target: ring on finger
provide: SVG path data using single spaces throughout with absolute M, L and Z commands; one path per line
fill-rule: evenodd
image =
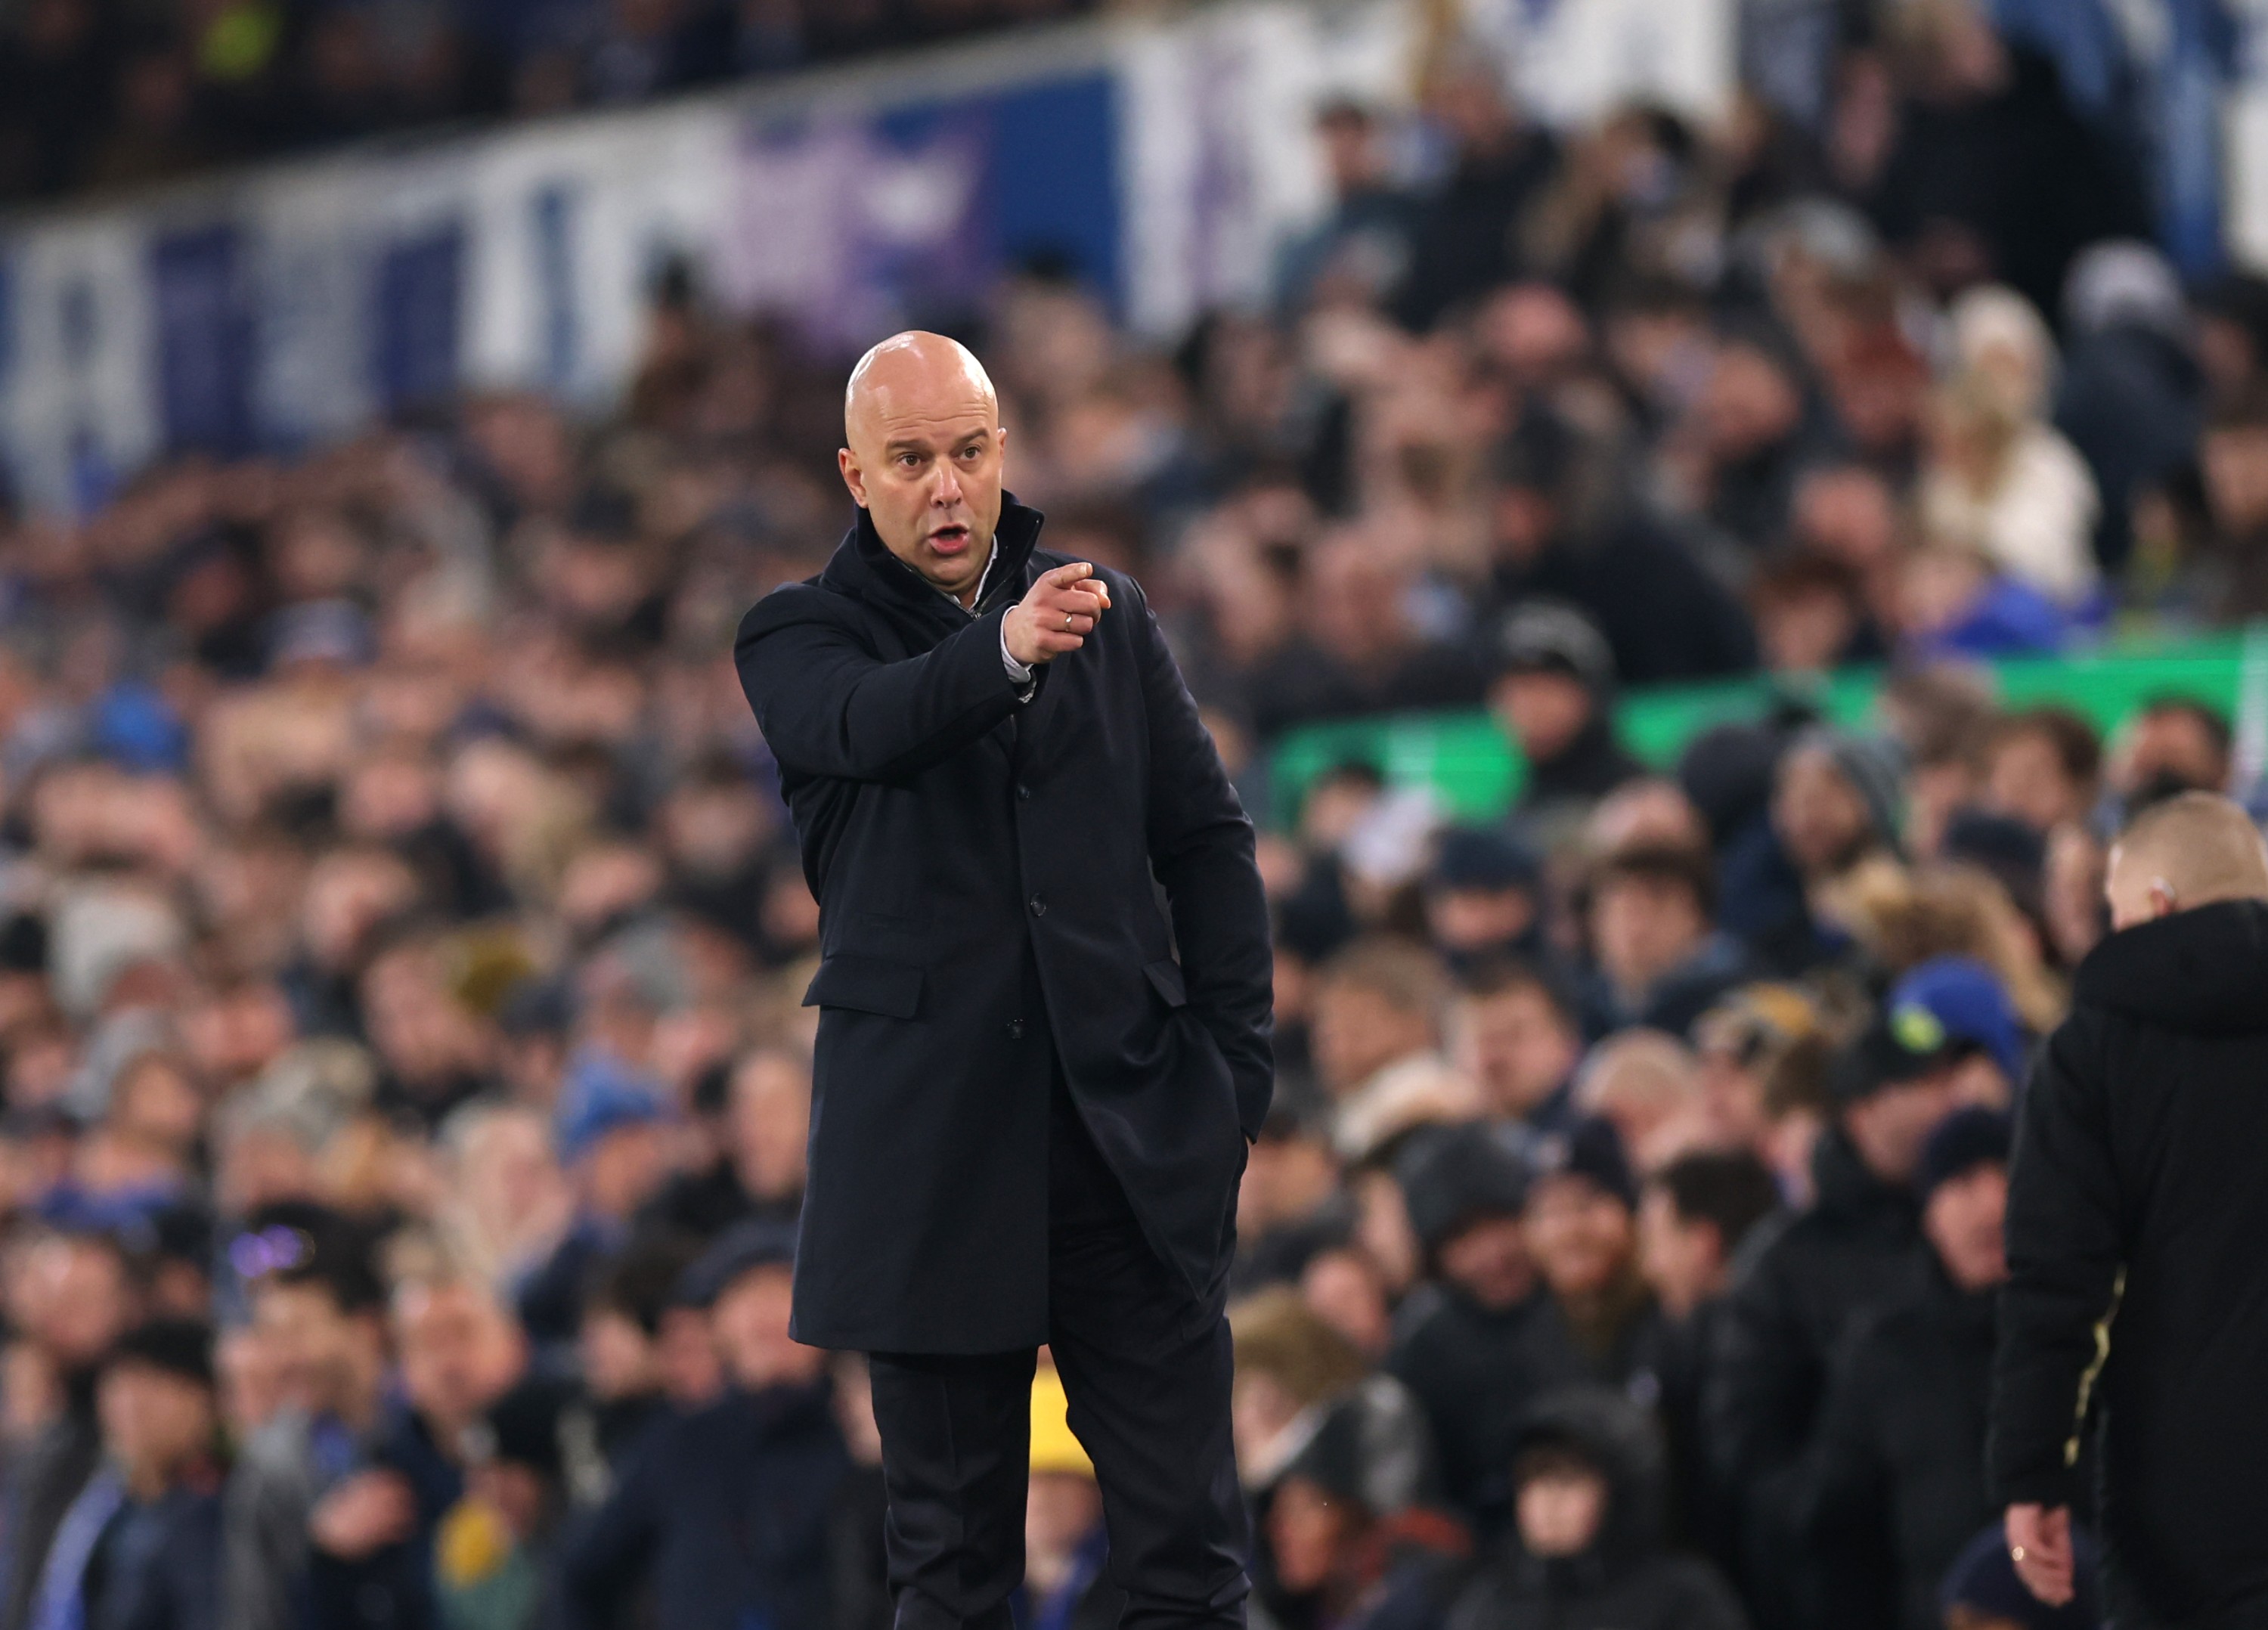
M 1073 625 L 1073 615 L 1067 612 L 1064 616 L 1064 625 L 1065 631 L 1070 631 Z

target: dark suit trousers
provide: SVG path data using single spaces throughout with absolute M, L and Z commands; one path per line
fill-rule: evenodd
M 1109 1539 L 1108 1575 L 1127 1595 L 1123 1630 L 1243 1624 L 1248 1526 L 1230 1440 L 1231 1336 L 1219 1295 L 1200 1303 L 1147 1243 L 1117 1181 L 1087 1134 L 1057 1073 L 1049 1131 L 1049 1347 L 1068 1393 L 1070 1424 L 1096 1465 Z M 1034 1350 L 973 1355 L 873 1354 L 872 1387 L 888 1498 L 887 1550 L 897 1630 L 1010 1630 L 1009 1595 L 1022 1579 Z

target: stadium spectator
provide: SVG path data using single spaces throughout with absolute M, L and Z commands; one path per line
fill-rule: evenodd
M 1939 1587 L 1974 1532 L 1990 1523 L 1984 1467 L 1984 1435 L 1998 1289 L 2007 1276 L 2001 1237 L 2007 1206 L 2007 1118 L 1999 1110 L 1971 1107 L 1954 1111 L 1929 1134 L 1918 1177 L 1924 1234 L 1933 1266 L 1914 1300 L 1885 1309 L 1852 1331 L 1835 1366 L 1813 1443 L 1802 1524 L 1837 1575 L 1845 1622 L 1926 1630 L 1940 1626 Z M 1887 1577 L 1896 1582 L 1880 1595 L 1858 1585 Z
M 1707 1564 L 1667 1553 L 1662 1538 L 1667 1494 L 1661 1446 L 1643 1412 L 1610 1390 L 1579 1387 L 1549 1395 L 1528 1415 L 1516 1437 L 1511 1478 L 1518 1516 L 1498 1558 L 1454 1599 L 1445 1619 L 1448 1630 L 1482 1630 L 1482 1626 L 1646 1626 L 1655 1630 L 1741 1630 L 1748 1622 L 1724 1582 Z
M 1582 1056 L 1581 1035 L 1568 996 L 1546 972 L 1530 963 L 1504 963 L 1478 968 L 1461 983 L 1449 1021 L 1454 1062 L 1478 1090 L 1482 1105 L 1490 1113 L 1545 1132 L 1562 1130 L 1572 1112 L 1575 1070 Z
M 1594 963 L 1587 1019 L 1594 1036 L 1633 1026 L 1683 1035 L 1721 995 L 1742 982 L 1746 971 L 1746 955 L 1735 941 L 1712 930 L 1714 878 L 1708 855 L 1679 846 L 1643 845 L 1609 852 L 1594 867 L 1587 884 L 1587 918 Z
M 1846 1582 L 1802 1538 L 1803 1460 L 1814 1441 L 1832 1360 L 1859 1317 L 1910 1294 L 1920 1281 L 1914 1182 L 1926 1135 L 1951 1105 L 1950 1086 L 1933 1050 L 1914 1049 L 1889 1021 L 1877 1021 L 1837 1058 L 1830 1080 L 1837 1112 L 1813 1153 L 1814 1201 L 1749 1242 L 1728 1301 L 1709 1376 L 1704 1428 L 1725 1486 L 1739 1490 L 1741 1548 L 1750 1599 L 1771 1623 L 1830 1623 Z
M 688 1275 L 688 1295 L 709 1309 L 729 1387 L 716 1403 L 667 1420 L 643 1441 L 618 1485 L 563 1559 L 563 1595 L 571 1624 L 603 1625 L 630 1590 L 649 1581 L 654 1606 L 671 1624 L 731 1627 L 754 1612 L 785 1630 L 818 1630 L 829 1623 L 828 1524 L 831 1494 L 849 1467 L 825 1384 L 826 1354 L 791 1342 L 787 1331 L 792 1229 L 753 1221 L 725 1233 Z

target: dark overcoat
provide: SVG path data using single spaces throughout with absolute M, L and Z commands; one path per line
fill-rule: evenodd
M 1114 604 L 1081 649 L 1042 667 L 1026 694 L 1001 660 L 1001 620 L 1040 574 L 1071 558 L 1036 551 L 1041 516 L 1009 499 L 997 533 L 997 555 L 974 617 L 888 553 L 864 513 L 818 578 L 770 593 L 743 620 L 735 653 L 741 682 L 776 760 L 821 915 L 821 963 L 804 1000 L 820 1007 L 809 1174 L 796 1267 L 794 1335 L 811 1345 L 873 1351 L 975 1353 L 1047 1340 L 1047 1142 L 1050 1085 L 1057 1069 L 1154 1248 L 1202 1297 L 1217 1290 L 1231 1255 L 1235 1187 L 1271 1091 L 1270 943 L 1251 828 L 1138 584 L 1101 567 Z

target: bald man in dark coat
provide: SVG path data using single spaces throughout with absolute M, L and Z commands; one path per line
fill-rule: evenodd
M 1049 1344 L 1067 1387 L 1071 1425 L 1095 1461 L 1128 1626 L 1241 1622 L 1245 1523 L 1229 1437 L 1229 1347 L 1222 1306 L 1239 1177 L 1271 1092 L 1270 943 L 1250 825 L 1137 584 L 1124 575 L 1037 549 L 1041 518 L 1002 490 L 1005 432 L 982 365 L 954 342 L 916 333 L 884 342 L 852 373 L 841 466 L 859 518 L 820 576 L 769 594 L 743 621 L 736 656 L 744 688 L 777 760 L 822 919 L 811 1164 L 797 1266 L 794 1334 L 805 1342 L 869 1353 L 889 1501 L 887 1554 L 902 1630 L 968 1624 L 1007 1630 L 1009 1594 L 1020 1580 L 1030 1383 L 1037 1346 Z

